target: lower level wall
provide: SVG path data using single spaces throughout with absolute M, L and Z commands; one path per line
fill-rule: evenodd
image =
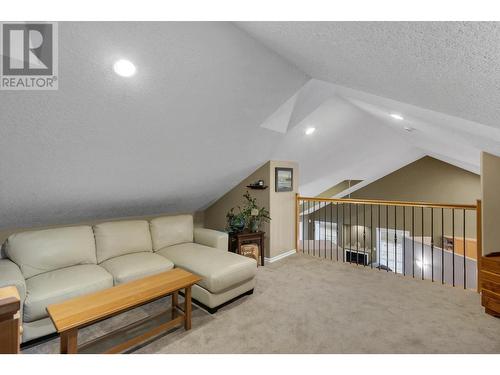
M 257 200 L 258 207 L 264 207 L 270 210 L 269 189 L 265 190 L 249 190 L 246 186 L 260 179 L 265 180 L 265 184 L 269 184 L 270 170 L 270 162 L 267 162 L 251 174 L 232 189 L 221 197 L 204 211 L 204 226 L 209 229 L 224 230 L 226 226 L 226 215 L 229 210 L 234 207 L 237 212 L 237 207 L 243 205 L 244 201 L 243 195 L 248 190 Z M 261 229 L 266 232 L 265 249 L 266 249 L 265 256 L 269 258 L 270 241 L 269 234 L 270 230 L 268 224 L 264 224 Z

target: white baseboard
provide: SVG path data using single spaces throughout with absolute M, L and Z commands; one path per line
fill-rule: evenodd
M 265 257 L 264 259 L 266 264 L 267 263 L 272 263 L 282 259 L 288 256 L 292 255 L 296 253 L 296 249 L 292 249 L 292 250 L 285 252 L 274 257 L 269 258 Z

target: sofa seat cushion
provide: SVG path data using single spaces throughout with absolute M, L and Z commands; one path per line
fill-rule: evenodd
M 26 280 L 27 296 L 24 305 L 24 312 L 23 317 L 24 321 L 29 322 L 44 318 L 48 316 L 46 309 L 48 305 L 61 302 L 68 299 L 100 290 L 113 286 L 113 277 L 106 270 L 99 266 L 95 265 L 77 265 L 52 271 L 38 275 Z
M 174 265 L 171 261 L 157 254 L 146 252 L 125 255 L 109 259 L 99 265 L 104 268 L 113 276 L 114 284 L 116 285 L 137 279 L 143 277 L 172 269 Z
M 231 288 L 255 277 L 257 270 L 256 260 L 229 252 L 193 243 L 184 243 L 160 249 L 157 253 L 171 260 L 177 266 L 198 275 L 204 279 L 197 284 L 213 293 L 219 293 Z

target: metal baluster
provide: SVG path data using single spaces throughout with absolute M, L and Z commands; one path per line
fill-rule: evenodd
M 415 219 L 414 212 L 414 206 L 412 206 L 412 276 L 414 279 L 415 275 L 415 260 L 414 256 L 415 250 L 415 227 L 414 223 Z
M 330 241 L 332 242 L 331 245 L 331 255 L 333 251 L 333 202 L 331 202 L 330 205 Z M 332 260 L 333 260 L 332 256 L 331 259 Z
M 305 211 L 305 201 L 302 201 L 302 253 L 305 253 L 305 218 L 306 220 Z
M 363 266 L 366 267 L 366 205 L 362 204 L 363 210 Z
M 349 259 L 349 263 L 352 263 L 352 204 L 349 204 L 349 255 L 350 253 Z
M 434 243 L 434 218 L 433 209 L 431 206 L 431 281 L 434 282 L 434 265 L 433 261 Z
M 442 284 L 444 284 L 444 266 L 445 268 L 444 261 L 444 208 L 441 208 L 441 254 L 441 274 Z
M 327 210 L 327 202 L 324 202 L 324 217 L 325 221 L 324 228 L 324 257 L 326 260 L 327 256 L 327 224 L 326 226 L 327 218 L 327 214 L 326 216 Z
M 317 219 L 318 225 L 318 242 L 317 240 L 318 248 L 318 257 L 321 257 L 321 232 L 322 234 L 321 227 L 321 211 L 322 207 L 321 206 L 322 202 L 320 201 L 318 201 Z
M 342 257 L 344 263 L 345 261 L 345 234 L 344 230 L 345 216 L 345 205 L 346 204 L 342 203 L 342 229 L 341 233 L 342 239 Z
M 327 240 L 327 202 L 324 202 L 324 219 L 325 217 L 324 226 L 325 226 L 324 233 L 324 249 L 325 255 L 324 253 L 325 260 L 327 257 L 327 244 L 326 246 Z
M 319 204 L 319 208 L 318 215 L 319 215 L 318 222 L 319 233 L 318 240 L 319 253 L 318 254 L 320 258 L 321 256 L 322 241 L 321 238 L 321 211 L 322 207 L 321 206 L 322 202 L 320 200 Z
M 339 237 L 339 218 L 338 201 L 336 204 L 336 259 L 338 262 L 339 258 L 338 251 L 339 245 L 338 247 Z
M 310 215 L 309 217 L 310 211 L 309 213 L 310 207 L 310 203 L 311 202 L 307 201 L 307 253 L 309 256 L 309 246 L 310 244 L 309 239 L 311 236 L 311 226 L 309 225 Z M 305 201 L 304 204 L 305 206 Z
M 403 250 L 403 275 L 406 276 L 406 234 L 405 230 L 406 214 L 406 206 L 403 206 L 403 244 L 402 242 Z
M 373 226 L 373 206 L 374 205 L 370 204 L 370 265 L 373 270 L 373 268 Z
M 307 201 L 307 250 L 308 256 L 310 253 L 310 221 L 309 223 L 310 217 L 310 201 Z
M 319 201 L 318 204 L 319 208 L 318 209 L 318 256 L 321 257 L 321 201 Z
M 466 221 L 465 214 L 466 216 L 466 211 L 467 210 L 463 209 L 463 268 L 464 266 L 463 279 L 464 289 L 466 289 L 466 225 Z
M 325 239 L 323 242 L 324 248 L 324 254 L 326 258 L 326 221 L 325 220 L 325 225 L 323 229 L 323 236 Z M 326 213 L 326 202 L 323 202 L 324 204 L 323 208 L 321 208 L 321 203 L 320 201 L 319 218 L 319 226 L 321 230 L 321 210 L 324 210 Z M 319 255 L 321 258 L 321 231 L 320 229 L 319 236 Z
M 455 286 L 455 211 L 456 210 L 452 209 L 452 240 L 453 244 L 452 251 L 452 261 L 453 259 L 452 266 L 452 271 L 453 275 L 452 279 L 453 283 L 452 285 Z
M 424 209 L 422 206 L 421 211 L 421 220 L 422 228 L 421 226 L 422 231 L 421 236 L 422 241 L 421 252 L 421 272 L 422 280 L 424 280 L 424 237 Z
M 312 210 L 309 206 L 309 245 L 311 248 L 311 255 L 313 255 L 312 251 L 314 250 L 314 242 L 315 241 L 311 242 L 311 238 L 312 236 L 314 240 L 314 224 L 313 220 L 314 210 L 314 201 L 310 201 L 308 204 L 313 206 Z
M 394 220 L 394 243 L 395 269 L 395 273 L 397 273 L 397 229 L 396 231 L 397 225 L 397 208 L 398 207 L 394 206 L 395 219 Z
M 380 271 L 381 267 L 381 250 L 382 252 L 381 245 L 381 224 L 380 205 L 378 205 L 378 245 L 377 249 L 378 253 L 378 268 Z
M 356 211 L 356 224 L 355 228 L 356 232 L 356 265 L 359 265 L 359 245 L 358 247 L 359 241 L 359 232 L 358 227 L 359 229 L 358 222 L 358 214 L 359 208 L 358 204 L 355 205 Z
M 388 228 L 388 214 L 389 212 L 387 204 L 386 206 L 386 271 L 389 272 L 388 261 L 389 249 L 389 245 Z
M 315 241 L 316 235 L 316 228 L 315 224 L 316 214 L 316 201 L 313 201 L 313 222 L 312 220 L 313 228 L 313 256 L 316 256 L 316 239 Z

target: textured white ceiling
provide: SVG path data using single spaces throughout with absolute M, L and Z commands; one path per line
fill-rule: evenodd
M 273 146 L 281 135 L 258 127 L 260 123 L 305 83 L 306 75 L 230 23 L 149 23 L 59 23 L 59 91 L 0 91 L 0 227 L 76 222 L 85 219 L 197 210 L 221 195 L 269 158 Z M 119 58 L 128 58 L 137 65 L 137 75 L 128 79 L 114 75 L 112 65 Z
M 277 144 L 272 157 L 279 159 L 295 158 L 301 166 L 301 194 L 315 195 L 346 179 L 358 179 L 364 181 L 351 189 L 356 190 L 377 179 L 425 155 L 432 156 L 475 173 L 479 173 L 480 152 L 483 150 L 500 155 L 500 129 L 429 110 L 315 79 L 311 79 L 260 126 L 288 134 Z M 401 122 L 389 116 L 394 112 L 405 115 Z M 307 127 L 315 127 L 316 131 L 310 136 L 304 136 Z
M 288 128 L 287 135 L 278 142 L 273 153 L 273 159 L 280 160 L 288 160 L 292 159 L 298 161 L 300 168 L 300 193 L 306 196 L 314 196 L 348 178 L 362 180 L 366 183 L 372 181 L 424 156 L 424 152 L 407 140 L 399 133 L 387 127 L 383 120 L 377 118 L 359 108 L 341 96 L 332 92 L 330 97 L 322 102 L 308 114 L 297 124 Z M 322 84 L 314 81 L 307 84 L 306 92 L 310 93 Z M 305 129 L 311 126 L 315 128 L 315 132 L 308 136 L 304 135 Z
M 500 22 L 241 22 L 237 25 L 290 61 L 312 77 L 362 91 L 496 127 L 500 127 Z
M 499 114 L 499 37 L 496 24 L 378 23 L 238 23 L 156 23 L 72 23 L 59 24 L 59 91 L 17 92 L 0 91 L 0 228 L 74 222 L 87 219 L 197 210 L 206 207 L 267 160 L 292 160 L 300 162 L 300 189 L 303 194 L 314 195 L 346 179 L 362 179 L 365 184 L 427 154 L 477 172 L 480 149 L 500 153 Z M 129 80 L 115 75 L 111 67 L 118 58 L 128 58 L 137 65 L 137 74 Z M 408 134 L 387 115 L 392 111 L 404 112 L 405 122 L 416 130 Z M 317 127 L 310 138 L 303 134 L 307 126 Z

